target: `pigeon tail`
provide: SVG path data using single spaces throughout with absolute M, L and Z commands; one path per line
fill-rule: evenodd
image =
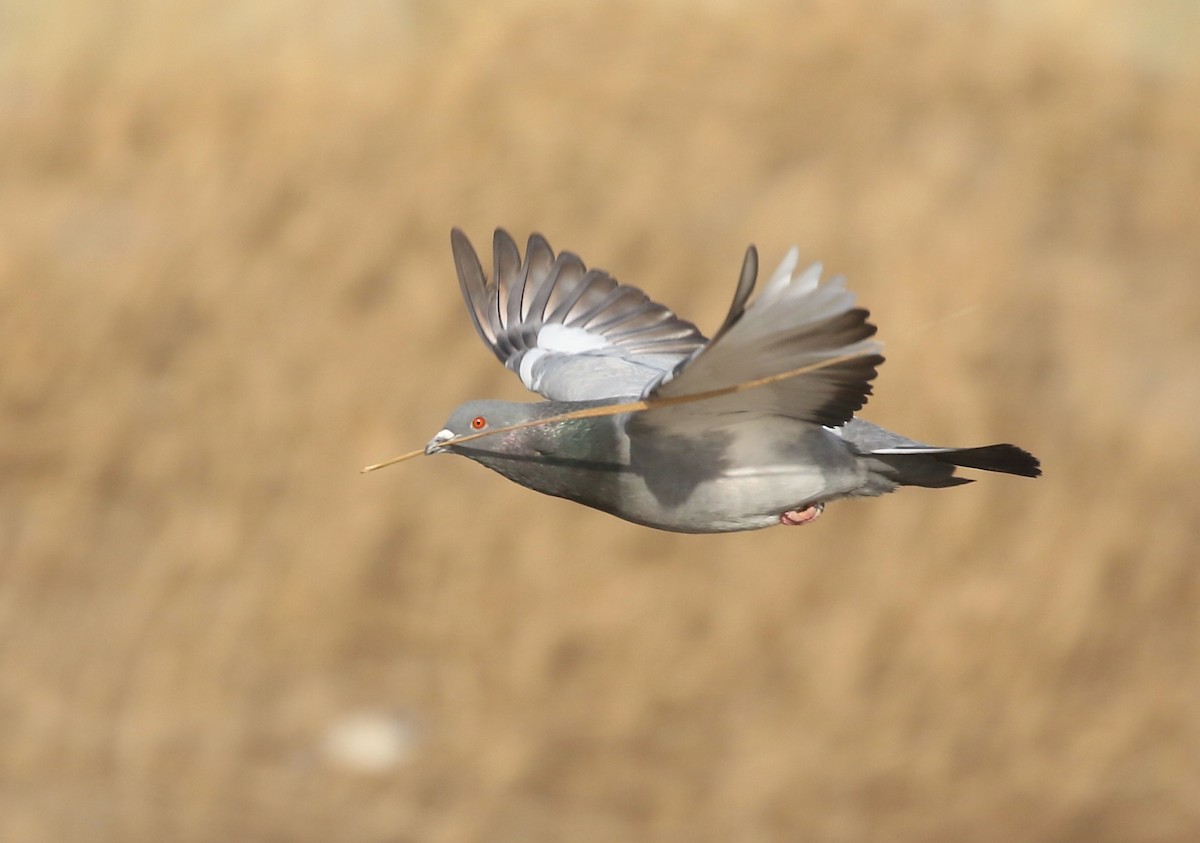
M 1039 459 L 1023 449 L 1007 443 L 975 447 L 956 449 L 933 455 L 935 460 L 955 466 L 970 468 L 1029 477 L 1039 477 L 1042 473 Z
M 1036 478 L 1042 473 L 1038 459 L 1022 449 L 1010 444 L 994 444 L 985 446 L 966 448 L 897 447 L 870 451 L 861 456 L 869 462 L 873 473 L 890 484 L 934 488 L 944 488 L 974 482 L 968 478 L 957 476 L 954 469 L 961 467 Z

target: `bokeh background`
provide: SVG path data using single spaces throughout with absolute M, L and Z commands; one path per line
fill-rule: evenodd
M 1192 2 L 804 2 L 448 2 L 273 0 L 2 0 L 0 21 L 0 840 L 89 841 L 1192 841 L 1200 839 L 1200 377 L 1200 9 Z M 476 339 L 458 296 L 447 237 L 462 225 L 489 259 L 492 227 L 541 232 L 711 329 L 722 319 L 746 243 L 757 242 L 768 270 L 792 242 L 848 278 L 881 327 L 888 355 L 866 416 L 916 437 L 954 445 L 1015 440 L 1043 458 L 1046 475 L 834 505 L 816 526 L 710 538 L 656 533 L 513 485 L 467 461 L 439 457 L 361 477 L 358 467 L 423 444 L 462 399 L 525 394 Z

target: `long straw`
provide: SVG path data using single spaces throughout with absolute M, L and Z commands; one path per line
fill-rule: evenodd
M 453 438 L 439 444 L 443 447 L 459 445 L 481 438 L 531 427 L 585 418 L 602 417 L 662 408 L 712 399 L 783 381 L 855 359 L 878 354 L 878 349 L 870 349 L 833 357 L 795 369 L 759 378 L 734 385 L 682 396 L 644 399 L 632 402 L 588 407 L 544 418 L 540 418 Z M 423 448 L 363 468 L 360 473 L 367 473 L 426 454 Z

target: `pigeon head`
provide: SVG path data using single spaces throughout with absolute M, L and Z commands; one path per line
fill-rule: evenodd
M 444 444 L 454 438 L 477 434 L 523 422 L 536 417 L 535 405 L 516 403 L 491 399 L 469 401 L 456 409 L 441 429 L 426 446 L 425 454 L 452 452 L 455 447 Z M 495 438 L 485 437 L 470 444 L 480 448 L 507 450 L 506 444 L 511 446 L 522 431 L 511 431 Z

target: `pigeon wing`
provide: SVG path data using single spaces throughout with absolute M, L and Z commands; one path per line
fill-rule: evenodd
M 818 262 L 796 276 L 800 253 L 793 247 L 753 303 L 749 301 L 754 278 L 746 279 L 754 249 L 748 253 L 734 301 L 726 320 L 712 340 L 645 391 L 648 399 L 671 399 L 722 390 L 843 357 L 850 358 L 790 378 L 704 400 L 645 412 L 645 422 L 665 423 L 691 417 L 702 424 L 701 417 L 753 413 L 779 415 L 828 426 L 840 426 L 865 404 L 877 366 L 883 362 L 880 344 L 872 338 L 876 331 L 866 310 L 854 306 L 854 299 L 840 276 L 820 284 L 822 266 Z
M 457 228 L 451 232 L 452 250 L 463 296 L 478 333 L 505 366 L 519 375 L 526 387 L 552 400 L 575 401 L 638 396 L 701 350 L 707 341 L 697 328 L 632 286 L 620 284 L 603 270 L 587 268 L 579 257 L 567 251 L 556 256 L 542 235 L 531 234 L 523 260 L 513 239 L 502 228 L 495 231 L 493 243 L 494 266 L 491 281 L 486 277 L 477 254 L 465 234 Z

